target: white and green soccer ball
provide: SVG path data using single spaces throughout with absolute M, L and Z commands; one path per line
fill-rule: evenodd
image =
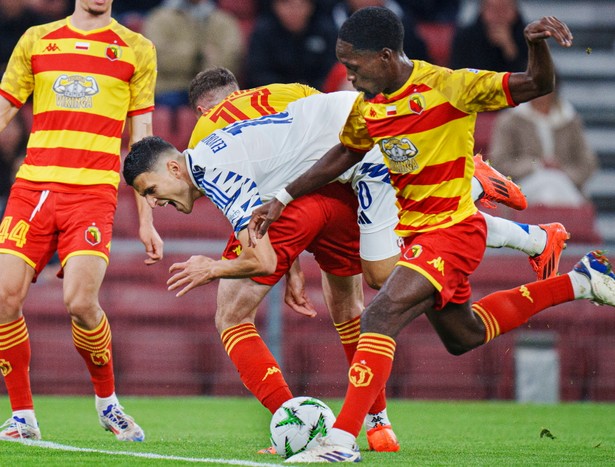
M 304 450 L 316 445 L 316 439 L 329 433 L 335 420 L 335 416 L 331 409 L 321 400 L 311 397 L 295 397 L 282 404 L 273 415 L 270 424 L 270 437 L 272 445 L 282 457 L 287 458 Z

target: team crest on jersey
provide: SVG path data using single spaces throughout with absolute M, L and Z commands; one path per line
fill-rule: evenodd
M 420 115 L 426 107 L 426 103 L 425 98 L 421 93 L 412 93 L 409 98 L 409 107 L 411 112 L 415 114 Z
M 391 138 L 385 138 L 379 141 L 381 151 L 388 161 L 388 165 L 391 171 L 397 173 L 409 173 L 417 170 L 419 166 L 414 157 L 418 154 L 418 150 L 416 147 L 409 139 L 404 137 L 402 138 L 393 137 Z
M 115 61 L 121 58 L 122 52 L 122 51 L 121 47 L 116 44 L 109 44 L 106 49 L 105 54 L 108 59 L 112 61 Z
M 94 246 L 98 245 L 101 241 L 102 237 L 102 235 L 99 229 L 99 228 L 94 225 L 91 225 L 86 229 L 85 234 L 85 239 L 90 245 Z
M 62 108 L 75 109 L 93 108 L 93 96 L 99 92 L 99 86 L 96 80 L 92 76 L 68 75 L 63 74 L 57 78 L 53 85 L 53 90 L 56 94 L 56 105 Z

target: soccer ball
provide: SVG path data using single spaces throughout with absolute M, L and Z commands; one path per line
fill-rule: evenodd
M 331 409 L 321 400 L 311 397 L 295 397 L 282 404 L 273 415 L 270 424 L 270 440 L 277 453 L 285 458 L 289 457 L 315 445 L 317 438 L 328 434 L 335 420 L 335 416 Z

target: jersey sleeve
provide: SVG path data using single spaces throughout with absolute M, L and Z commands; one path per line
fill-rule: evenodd
M 345 146 L 355 151 L 362 152 L 367 152 L 374 146 L 374 142 L 369 133 L 367 127 L 362 111 L 363 99 L 363 94 L 359 94 L 352 107 L 348 117 L 340 133 L 340 142 Z
M 135 46 L 135 55 L 137 66 L 134 74 L 130 83 L 130 87 L 131 101 L 128 110 L 128 116 L 132 116 L 152 111 L 154 107 L 154 95 L 157 71 L 157 64 L 156 51 L 152 42 L 144 38 Z
M 508 85 L 508 78 L 511 73 L 471 69 L 460 69 L 451 71 L 446 78 L 446 83 L 441 87 L 442 91 L 455 107 L 467 113 L 474 113 L 497 110 L 515 105 L 510 96 Z
M 30 28 L 19 40 L 11 56 L 1 82 L 0 87 L 0 94 L 6 98 L 17 107 L 21 107 L 26 101 L 33 91 L 34 87 L 34 75 L 32 70 L 31 61 L 33 47 L 37 37 L 36 28 Z

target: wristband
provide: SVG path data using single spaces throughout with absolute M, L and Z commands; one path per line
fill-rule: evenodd
M 287 205 L 295 199 L 288 193 L 286 189 L 281 189 L 275 196 L 275 198 L 285 206 Z

